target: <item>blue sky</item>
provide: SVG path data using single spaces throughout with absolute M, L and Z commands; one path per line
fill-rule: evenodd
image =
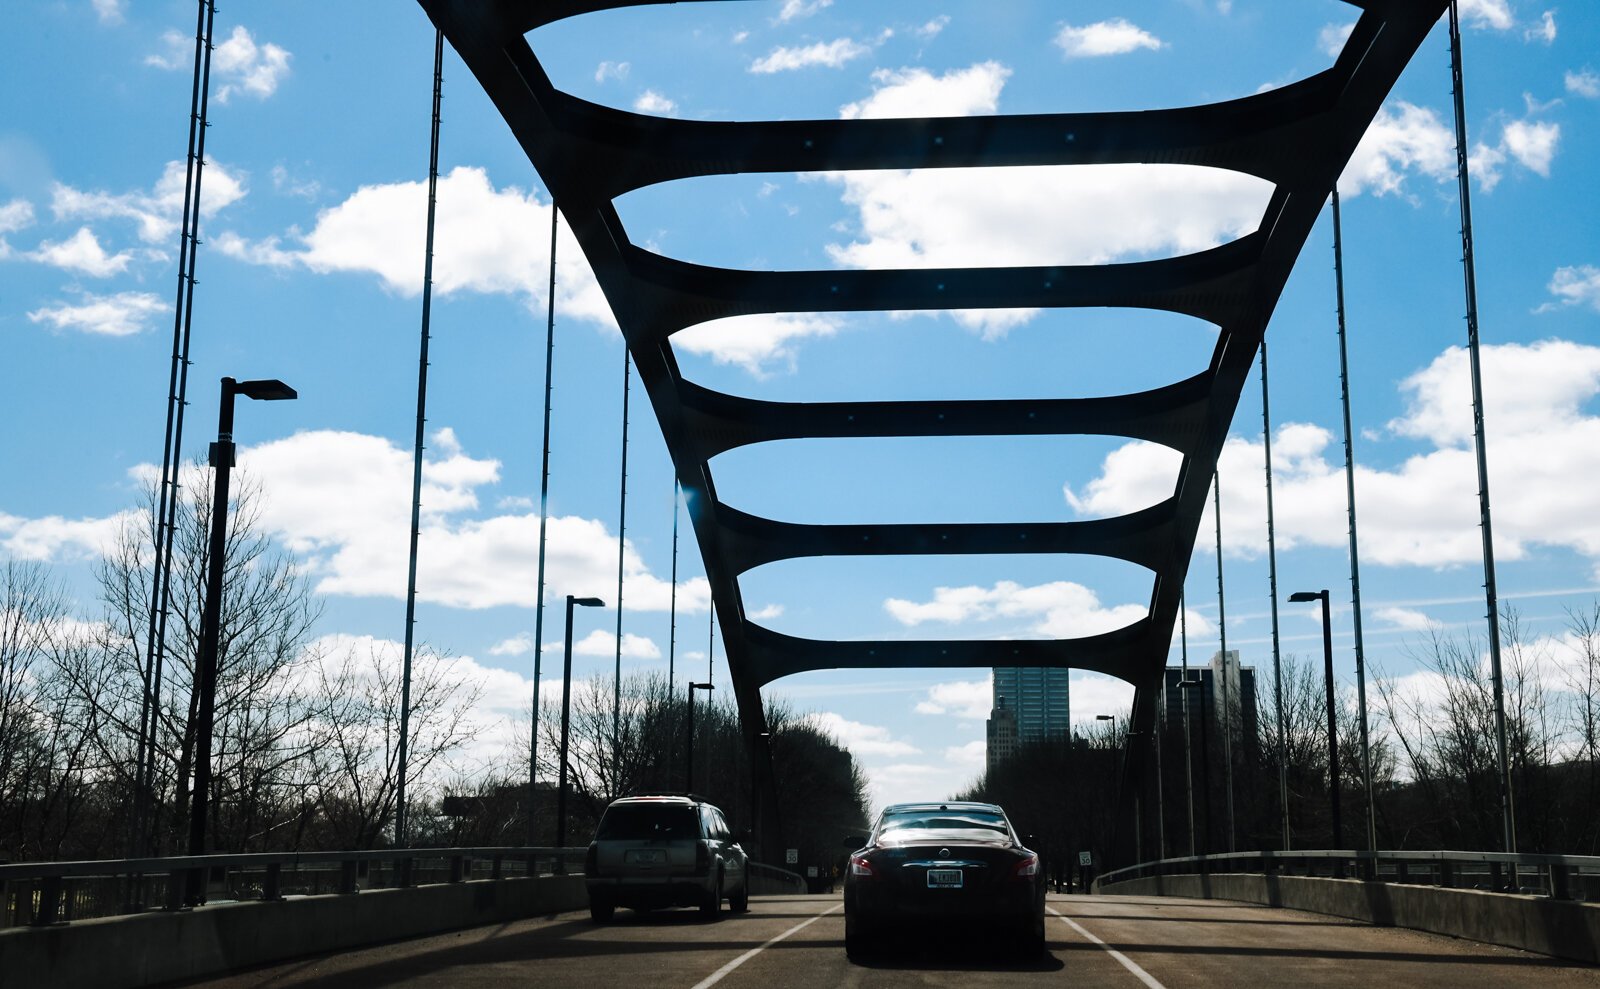
M 433 31 L 420 9 L 403 4 L 286 2 L 230 5 L 218 15 L 186 454 L 201 457 L 215 420 L 218 377 L 281 377 L 300 390 L 296 403 L 239 406 L 240 465 L 267 493 L 265 523 L 328 598 L 323 645 L 402 638 Z M 93 619 L 92 564 L 160 453 L 171 337 L 194 4 L 55 0 L 13 10 L 0 70 L 10 104 L 0 124 L 0 380 L 12 425 L 0 440 L 0 557 L 56 563 Z M 1356 10 L 1337 0 L 1156 0 L 1071 5 L 750 0 L 607 12 L 541 29 L 531 40 L 557 84 L 597 103 L 686 118 L 723 119 L 1135 109 L 1240 97 L 1326 68 Z M 1500 592 L 1521 609 L 1560 683 L 1563 608 L 1592 602 L 1600 587 L 1600 237 L 1592 180 L 1600 152 L 1600 11 L 1516 0 L 1462 3 Z M 462 64 L 447 51 L 419 635 L 486 683 L 483 740 L 462 759 L 468 773 L 496 758 L 530 690 L 549 202 L 541 183 Z M 1445 30 L 1441 23 L 1403 77 L 1342 180 L 1367 655 L 1376 666 L 1427 689 L 1407 648 L 1432 622 L 1448 632 L 1482 630 L 1481 590 Z M 618 204 L 633 239 L 674 257 L 755 269 L 1074 262 L 1178 255 L 1229 240 L 1257 220 L 1266 190 L 1252 180 L 1196 169 L 1099 168 L 719 177 L 639 190 Z M 787 400 L 1091 395 L 1155 386 L 1195 372 L 1210 356 L 1215 329 L 1177 316 L 1091 311 L 748 318 L 686 330 L 673 344 L 688 378 L 725 391 Z M 1145 506 L 1170 492 L 1177 458 L 1160 447 L 1086 439 L 799 441 L 733 451 L 714 462 L 719 493 L 736 508 L 793 521 L 1010 521 L 1104 517 Z M 787 562 L 745 575 L 745 604 L 772 628 L 817 637 L 1051 637 L 1105 630 L 1143 613 L 1150 575 L 1114 561 L 1047 558 Z M 1330 223 L 1325 216 L 1304 250 L 1270 329 L 1281 589 L 1348 588 Z M 559 251 L 549 598 L 572 592 L 615 600 L 622 347 L 606 304 L 571 241 Z M 951 791 L 981 768 L 986 671 L 807 673 L 769 688 L 829 724 L 863 761 L 882 801 Z M 666 670 L 673 481 L 654 416 L 636 388 L 629 473 L 624 667 Z M 1221 463 L 1228 642 L 1258 667 L 1270 663 L 1259 381 L 1251 379 Z M 709 622 L 700 558 L 684 520 L 677 657 L 704 670 Z M 1189 582 L 1191 658 L 1216 649 L 1216 579 L 1208 518 Z M 579 675 L 611 670 L 615 612 L 582 615 Z M 1074 679 L 1075 717 L 1125 711 L 1128 688 L 1087 674 Z M 1283 650 L 1314 656 L 1320 631 L 1310 608 L 1283 606 Z M 1334 614 L 1340 672 L 1353 675 L 1348 602 Z M 544 637 L 560 643 L 559 608 Z

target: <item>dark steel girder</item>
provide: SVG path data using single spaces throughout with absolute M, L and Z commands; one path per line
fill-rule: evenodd
M 419 0 L 496 105 L 563 212 L 613 309 L 656 413 L 685 493 L 717 609 L 747 740 L 758 756 L 766 748 L 760 686 L 800 670 L 865 667 L 1068 666 L 1114 674 L 1136 685 L 1133 728 L 1148 732 L 1185 578 L 1216 462 L 1251 365 L 1288 276 L 1333 184 L 1401 72 L 1445 9 L 1448 0 L 1345 0 L 1363 12 L 1332 68 L 1276 90 L 1216 104 L 1134 112 L 942 118 L 710 122 L 665 119 L 594 105 L 555 88 L 523 34 L 563 18 L 660 0 Z M 687 263 L 634 246 L 614 206 L 617 196 L 647 185 L 693 177 L 742 173 L 1088 164 L 1169 163 L 1227 169 L 1265 179 L 1273 190 L 1257 231 L 1216 249 L 1162 260 L 1110 265 L 858 271 L 744 271 Z M 775 403 L 721 394 L 684 380 L 672 352 L 671 334 L 696 323 L 741 314 L 1094 306 L 1140 308 L 1186 314 L 1219 327 L 1209 367 L 1191 378 L 1135 395 L 1021 401 Z M 753 442 L 820 437 L 1074 435 L 1144 438 L 1176 449 L 1183 458 L 1170 499 L 1117 520 L 1009 525 L 798 525 L 754 517 L 718 500 L 709 462 L 718 454 Z M 1093 553 L 1137 563 L 1155 573 L 1148 616 L 1113 633 L 1052 641 L 823 641 L 782 635 L 746 619 L 737 578 L 753 566 L 802 556 L 1012 552 Z M 1139 779 L 1141 749 L 1133 747 L 1127 778 Z

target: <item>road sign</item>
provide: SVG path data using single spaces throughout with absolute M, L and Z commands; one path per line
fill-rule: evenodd
M 798 849 L 790 848 L 785 851 L 785 863 L 792 865 L 798 863 Z
M 1093 864 L 1093 859 L 1092 852 L 1088 851 L 1080 851 L 1079 856 L 1079 865 L 1085 867 L 1091 867 Z

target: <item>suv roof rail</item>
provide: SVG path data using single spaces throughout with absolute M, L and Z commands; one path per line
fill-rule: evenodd
M 712 803 L 708 799 L 699 794 L 682 791 L 640 791 L 631 793 L 617 799 L 667 797 L 685 798 L 698 803 Z

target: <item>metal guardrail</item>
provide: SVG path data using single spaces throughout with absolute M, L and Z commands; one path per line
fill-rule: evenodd
M 184 908 L 182 902 L 187 876 L 196 869 L 206 870 L 209 902 L 272 901 L 293 895 L 354 894 L 363 890 L 582 872 L 587 847 L 486 847 L 232 854 L 128 859 L 0 864 L 0 927 L 43 926 L 95 918 Z M 806 893 L 806 880 L 795 872 L 750 861 L 751 874 L 786 887 L 785 893 Z
M 751 861 L 746 863 L 749 875 L 784 884 L 788 887 L 787 893 L 777 895 L 803 894 L 807 892 L 807 881 L 798 874 L 788 870 L 758 862 Z
M 128 859 L 0 864 L 0 928 L 25 925 L 38 926 L 157 910 L 181 910 L 186 877 L 196 869 L 207 870 L 207 898 L 211 902 L 280 900 L 286 896 L 330 893 L 353 894 L 361 890 L 581 872 L 586 847 L 511 847 L 486 847 L 232 854 Z
M 1252 873 L 1349 878 L 1383 882 L 1542 895 L 1561 900 L 1600 902 L 1600 856 L 1586 856 L 1456 851 L 1305 850 L 1284 852 L 1260 851 L 1173 858 L 1148 862 L 1108 872 L 1097 878 L 1096 886 L 1155 876 L 1227 873 Z

